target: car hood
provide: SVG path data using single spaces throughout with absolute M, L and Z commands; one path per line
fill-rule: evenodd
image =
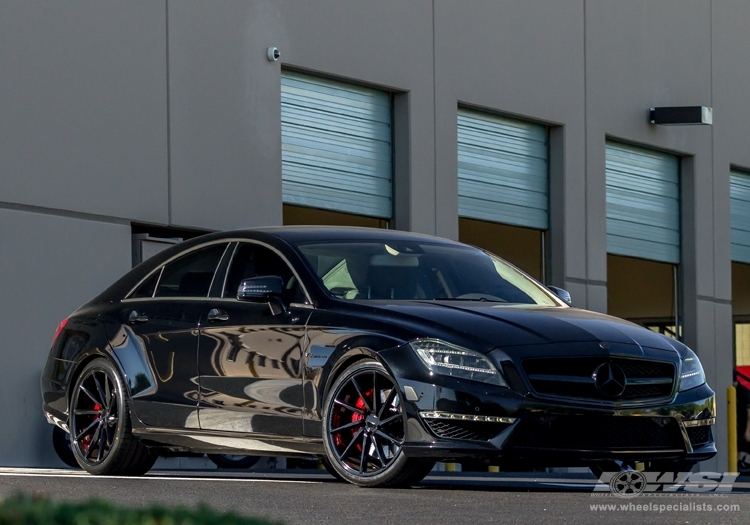
M 487 353 L 494 349 L 534 345 L 558 345 L 568 343 L 607 343 L 595 346 L 606 349 L 611 346 L 645 348 L 665 351 L 682 355 L 687 347 L 678 342 L 632 323 L 618 318 L 572 307 L 542 307 L 531 305 L 511 305 L 481 302 L 455 301 L 419 301 L 392 303 L 371 301 L 368 305 L 376 311 L 416 333 L 421 337 L 437 337 Z

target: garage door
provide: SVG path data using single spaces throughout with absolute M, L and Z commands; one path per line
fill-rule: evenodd
M 610 142 L 606 143 L 606 161 L 607 249 L 609 253 L 671 263 L 679 263 L 680 253 L 679 161 L 676 156 L 627 145 Z
M 389 219 L 392 215 L 391 110 L 389 93 L 290 72 L 283 72 L 281 79 L 282 167 L 283 203 L 306 206 Z
M 731 257 L 733 261 L 746 263 L 750 263 L 750 174 L 737 171 L 731 171 L 730 177 L 731 219 Z
M 464 109 L 458 112 L 458 194 L 459 216 L 545 230 L 548 228 L 548 162 L 547 129 L 543 126 Z

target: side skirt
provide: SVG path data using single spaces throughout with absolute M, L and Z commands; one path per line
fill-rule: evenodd
M 134 428 L 132 433 L 149 446 L 164 448 L 179 452 L 273 456 L 289 457 L 324 456 L 325 452 L 322 439 L 318 438 L 277 436 L 191 429 L 166 429 L 149 427 L 147 428 Z

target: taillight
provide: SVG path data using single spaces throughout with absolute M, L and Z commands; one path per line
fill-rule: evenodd
M 66 318 L 58 324 L 54 336 L 52 340 L 52 344 L 53 346 L 58 337 L 64 329 L 68 321 L 68 319 Z

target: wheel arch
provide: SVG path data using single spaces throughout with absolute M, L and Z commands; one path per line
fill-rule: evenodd
M 321 400 L 326 400 L 331 387 L 342 373 L 352 365 L 357 362 L 364 360 L 373 360 L 378 362 L 383 365 L 388 373 L 396 379 L 387 361 L 380 356 L 380 352 L 394 347 L 399 346 L 399 342 L 391 338 L 372 336 L 360 336 L 339 344 L 332 356 L 335 358 L 334 362 L 324 381 L 324 387 L 321 393 Z
M 115 368 L 120 375 L 120 378 L 126 386 L 126 395 L 130 398 L 130 392 L 125 379 L 125 373 L 117 359 L 113 356 L 101 351 L 99 348 L 95 348 L 84 354 L 83 354 L 72 370 L 68 382 L 68 388 L 66 392 L 67 419 L 66 424 L 70 425 L 70 404 L 73 389 L 81 374 L 88 364 L 97 359 L 105 359 Z

